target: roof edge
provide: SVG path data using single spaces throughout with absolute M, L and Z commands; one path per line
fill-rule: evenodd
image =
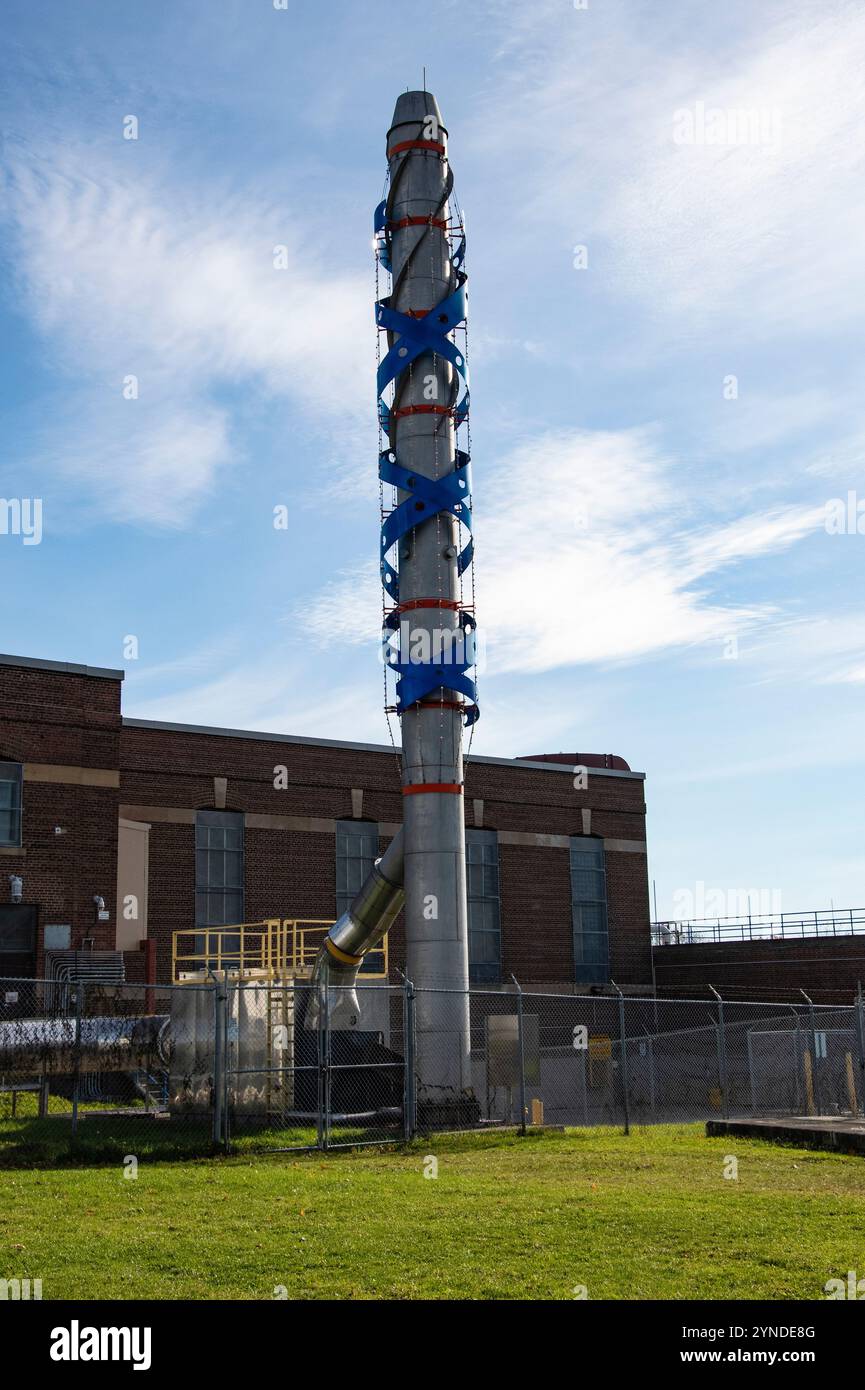
M 270 732 L 142 719 L 124 716 L 121 722 L 123 727 L 193 734 L 203 736 L 246 739 L 254 741 L 284 743 L 303 746 L 340 748 L 366 752 L 393 754 L 393 748 L 389 745 L 363 743 L 352 741 L 282 734 Z M 480 755 L 472 755 L 471 762 L 537 770 L 573 776 L 573 769 L 565 764 L 534 762 L 521 758 L 510 758 Z M 592 767 L 588 769 L 589 776 L 612 777 L 645 781 L 645 773 Z
M 121 670 L 91 666 L 77 663 L 71 663 L 4 654 L 0 654 L 0 665 L 32 669 L 37 669 L 65 674 L 82 675 L 94 678 L 122 681 L 125 677 L 125 672 Z

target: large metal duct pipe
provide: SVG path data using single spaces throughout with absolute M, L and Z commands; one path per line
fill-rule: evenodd
M 404 903 L 403 877 L 404 873 L 403 834 L 401 828 L 380 859 L 376 863 L 348 909 L 329 931 L 315 964 L 311 981 L 312 993 L 306 1013 L 305 1028 L 317 1028 L 321 1018 L 321 1003 L 326 996 L 330 1028 L 337 1029 L 356 1029 L 362 1017 L 356 989 L 357 978 L 364 956 L 378 944 L 393 924 Z
M 0 1023 L 0 1069 L 18 1073 L 29 1073 L 44 1069 L 55 1075 L 71 1074 L 78 1067 L 85 1070 L 128 1070 L 142 1067 L 155 1057 L 167 1064 L 170 1055 L 169 1018 L 166 1014 L 128 1017 L 70 1017 L 50 1019 L 24 1018 Z

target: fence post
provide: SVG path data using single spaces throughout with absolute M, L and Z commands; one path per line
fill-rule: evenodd
M 858 1060 L 860 1072 L 860 1110 L 865 1109 L 865 998 L 863 998 L 862 984 L 859 980 L 856 1002 L 854 1006 L 858 1044 Z
M 413 983 L 403 974 L 404 987 L 403 998 L 404 1087 L 403 1098 L 404 1139 L 408 1142 L 414 1138 L 416 1130 L 415 1077 L 415 1000 Z
M 329 1071 L 329 1000 L 326 982 L 319 982 L 319 998 L 317 1040 L 318 1072 L 317 1081 L 317 1142 L 320 1149 L 326 1150 L 328 1146 L 330 1095 Z
M 223 1045 L 222 1084 L 222 1119 L 225 1151 L 230 1152 L 231 1134 L 231 1108 L 229 1103 L 231 1070 L 229 1065 L 230 1057 L 232 1002 L 231 986 L 228 979 L 227 971 L 222 971 L 222 1025 Z M 238 995 L 238 1021 L 241 1013 L 240 999 Z M 235 1066 L 239 1065 L 238 1053 L 235 1049 Z M 238 990 L 242 987 L 237 984 L 234 989 Z M 239 1083 L 239 1075 L 235 1079 Z
M 623 992 L 615 982 L 611 980 L 610 983 L 617 992 L 619 1001 L 620 1066 L 622 1085 L 624 1120 L 624 1132 L 626 1136 L 630 1134 L 629 1090 L 629 1082 L 627 1052 L 625 1003 Z
M 72 1102 L 71 1135 L 73 1139 L 77 1136 L 79 1111 L 81 1068 L 82 999 L 85 989 L 84 983 L 80 979 L 75 982 L 75 1023 L 74 1046 L 74 1077 Z
M 822 1115 L 822 1103 L 819 1078 L 816 1032 L 816 1021 L 813 1001 L 800 987 L 800 992 L 809 1005 L 809 1011 L 812 1051 L 812 1081 L 815 1115 Z
M 224 1087 L 226 1019 L 225 1003 L 226 997 L 225 990 L 214 977 L 212 989 L 213 994 L 214 1046 L 214 1076 L 213 1080 L 214 1098 L 213 1130 L 212 1139 L 215 1148 L 221 1144 L 227 1151 L 227 1133 L 224 1129 L 224 1122 L 226 1113 Z
M 515 986 L 517 1003 L 518 1043 L 518 1050 L 520 1071 L 519 1084 L 520 1106 L 520 1131 L 521 1135 L 526 1135 L 526 1115 L 527 1111 L 526 1100 L 525 1058 L 524 1035 L 523 1003 L 521 986 L 512 973 L 511 977 Z
M 719 1079 L 721 1092 L 722 1108 L 722 1115 L 726 1120 L 729 1116 L 729 1101 L 728 1074 L 724 1009 L 724 1002 L 720 994 L 710 983 L 709 988 L 718 1002 L 718 1015 L 717 1036 Z
M 804 1083 L 804 1061 L 802 1047 L 800 1020 L 798 1006 L 791 1004 L 789 1006 L 794 1015 L 796 1030 L 794 1044 L 795 1054 L 794 1058 L 795 1066 L 796 1100 L 797 1109 L 801 1109 L 803 1102 L 802 1096 Z

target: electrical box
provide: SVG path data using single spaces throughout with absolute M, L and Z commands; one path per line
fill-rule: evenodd
M 51 924 L 44 927 L 44 950 L 68 950 L 71 946 L 71 924 Z

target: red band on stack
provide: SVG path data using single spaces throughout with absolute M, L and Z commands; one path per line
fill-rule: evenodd
M 422 598 L 404 602 L 395 607 L 394 612 L 399 613 L 415 609 L 436 608 L 457 611 L 461 606 L 460 601 L 437 598 Z
M 430 793 L 462 794 L 463 790 L 462 784 L 449 784 L 443 783 L 431 784 L 411 784 L 402 787 L 402 795 Z
M 443 143 L 427 140 L 408 140 L 396 144 L 387 150 L 387 157 L 390 158 L 397 154 L 410 149 L 432 150 L 444 155 L 446 151 Z
M 428 405 L 418 404 L 396 409 L 391 412 L 393 418 L 398 418 L 409 415 L 418 414 L 437 414 L 448 415 L 452 414 L 452 407 L 437 405 Z
M 389 221 L 387 225 L 392 229 L 400 229 L 412 226 L 434 226 L 448 231 L 448 222 L 443 219 L 435 218 L 431 216 L 408 216 L 398 220 Z

